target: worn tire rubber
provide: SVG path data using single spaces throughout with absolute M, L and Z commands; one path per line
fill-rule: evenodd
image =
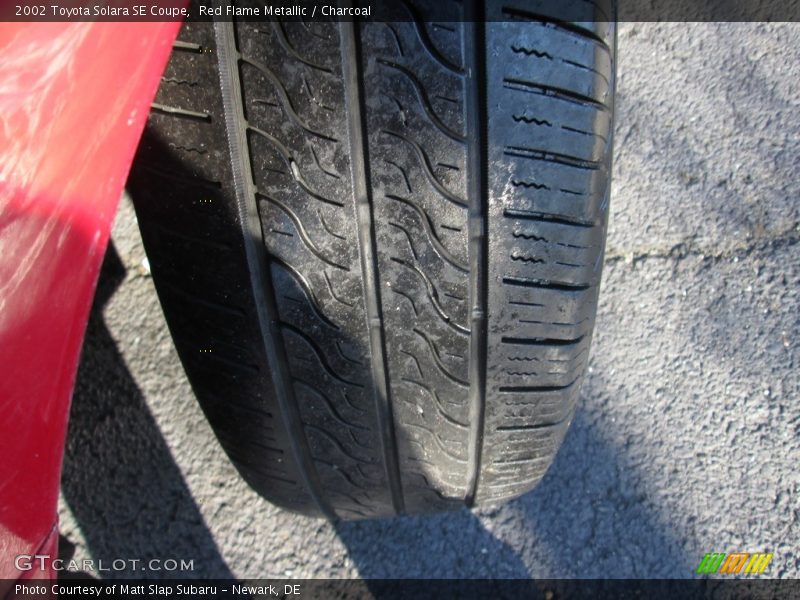
M 454 12 L 448 23 L 427 23 L 424 2 L 397 4 L 415 18 L 389 23 L 186 23 L 164 76 L 129 182 L 159 298 L 189 380 L 222 446 L 248 483 L 271 502 L 307 514 L 354 519 L 445 510 L 500 501 L 531 490 L 549 466 L 570 422 L 588 358 L 602 268 L 611 163 L 615 32 L 609 9 L 581 0 L 587 18 L 570 23 L 529 11 L 532 1 L 476 2 L 450 3 Z

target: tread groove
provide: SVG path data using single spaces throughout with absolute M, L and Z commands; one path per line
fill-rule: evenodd
M 594 223 L 572 218 L 562 215 L 534 212 L 529 211 L 513 210 L 506 209 L 503 213 L 505 217 L 515 219 L 548 222 L 579 227 L 592 228 L 597 225 Z
M 418 204 L 412 200 L 391 194 L 385 194 L 386 198 L 405 204 L 414 210 L 419 216 L 428 237 L 435 250 L 440 257 L 456 269 L 464 273 L 469 273 L 469 267 L 458 261 L 444 246 L 436 234 L 432 220 L 425 210 Z
M 589 106 L 606 112 L 610 110 L 608 106 L 588 96 L 569 90 L 537 82 L 512 78 L 505 78 L 504 83 L 507 89 L 517 90 L 550 97 L 580 105 Z
M 364 388 L 363 384 L 349 380 L 336 373 L 325 358 L 325 354 L 316 341 L 298 327 L 285 322 L 280 322 L 279 325 L 281 330 L 289 331 L 305 341 L 316 357 L 322 368 L 330 377 L 346 385 L 358 388 Z
M 280 209 L 289 217 L 299 234 L 302 241 L 313 255 L 323 262 L 335 268 L 346 271 L 350 271 L 348 267 L 335 262 L 324 255 L 316 246 L 311 239 L 297 214 L 288 206 L 273 197 L 257 192 L 256 196 L 267 201 Z
M 545 26 L 552 27 L 580 37 L 598 44 L 610 55 L 612 54 L 609 45 L 595 33 L 581 26 L 548 16 L 539 14 L 529 11 L 511 7 L 504 7 L 502 12 L 506 15 L 520 19 L 524 19 L 538 22 Z
M 464 208 L 468 208 L 468 203 L 446 188 L 433 172 L 430 161 L 424 150 L 419 144 L 399 133 L 387 130 L 383 130 L 384 134 L 398 138 L 409 144 L 414 149 L 424 173 L 430 182 L 439 193 L 449 201 L 458 206 Z
M 383 319 L 378 281 L 378 268 L 371 191 L 369 185 L 369 169 L 366 134 L 364 89 L 361 68 L 361 50 L 358 32 L 359 22 L 340 22 L 342 63 L 346 98 L 348 131 L 350 140 L 352 188 L 355 201 L 368 328 L 378 432 L 381 441 L 383 461 L 394 511 L 399 515 L 405 511 L 391 401 Z
M 418 277 L 422 279 L 425 285 L 428 298 L 436 313 L 446 324 L 457 332 L 465 335 L 469 335 L 469 330 L 458 323 L 446 313 L 440 302 L 438 294 L 434 284 L 421 268 L 415 265 L 407 262 L 395 257 L 390 257 L 391 261 L 401 265 L 415 273 Z
M 583 291 L 594 287 L 590 284 L 579 284 L 564 282 L 557 282 L 548 280 L 530 279 L 511 277 L 504 277 L 501 281 L 505 284 L 513 286 L 535 288 L 539 288 L 563 291 Z
M 464 144 L 466 142 L 466 138 L 463 134 L 453 131 L 444 124 L 434 110 L 421 82 L 410 70 L 395 62 L 379 58 L 377 63 L 395 70 L 403 74 L 415 89 L 416 94 L 425 114 L 429 120 L 441 133 L 457 142 Z
M 469 290 L 470 322 L 469 361 L 469 391 L 468 395 L 470 428 L 468 442 L 467 485 L 464 500 L 467 506 L 473 507 L 481 480 L 486 404 L 488 325 L 487 320 L 488 298 L 488 179 L 487 148 L 488 144 L 487 99 L 485 8 L 482 0 L 467 0 L 465 20 L 464 51 L 466 59 L 466 122 L 480 123 L 478 129 L 469 139 L 467 153 L 467 165 L 472 174 L 468 181 L 469 206 L 468 211 L 469 246 L 468 250 L 471 274 Z
M 583 341 L 585 336 L 581 336 L 574 339 L 533 338 L 502 337 L 501 339 L 502 343 L 513 345 L 542 346 L 559 346 L 576 345 Z
M 454 64 L 441 54 L 434 45 L 427 32 L 424 23 L 417 12 L 406 0 L 401 0 L 401 2 L 412 18 L 418 38 L 430 56 L 443 67 L 449 71 L 457 75 L 463 75 L 464 72 L 462 68 Z
M 296 269 L 284 261 L 277 257 L 272 257 L 272 263 L 282 268 L 290 274 L 295 279 L 307 298 L 313 312 L 321 321 L 330 327 L 335 330 L 341 329 L 323 313 L 319 305 L 319 301 L 313 293 L 312 288 L 307 279 Z

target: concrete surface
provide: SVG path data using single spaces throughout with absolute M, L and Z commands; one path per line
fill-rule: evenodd
M 91 326 L 76 391 L 62 486 L 61 519 L 65 546 L 74 545 L 75 558 L 193 558 L 196 576 L 303 577 L 688 577 L 705 552 L 774 551 L 771 576 L 800 576 L 800 243 L 800 24 L 626 24 L 621 25 L 616 163 L 608 255 L 597 332 L 578 414 L 553 467 L 537 490 L 496 510 L 333 526 L 280 511 L 259 498 L 237 477 L 196 405 L 173 348 L 151 283 L 130 205 L 123 202 Z

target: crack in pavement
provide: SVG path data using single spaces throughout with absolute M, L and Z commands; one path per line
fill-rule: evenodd
M 607 249 L 605 257 L 605 264 L 612 264 L 624 262 L 632 265 L 647 259 L 681 260 L 688 257 L 693 256 L 714 261 L 744 258 L 756 251 L 771 250 L 792 246 L 800 242 L 800 223 L 795 223 L 789 226 L 768 235 L 757 236 L 745 241 L 724 246 L 714 247 L 695 237 L 688 237 L 676 243 L 650 246 L 625 250 L 613 248 Z

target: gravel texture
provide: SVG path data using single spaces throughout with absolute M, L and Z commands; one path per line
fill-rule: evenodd
M 65 461 L 60 512 L 64 551 L 82 559 L 174 558 L 194 561 L 193 576 L 309 577 L 690 577 L 704 552 L 774 551 L 770 576 L 800 577 L 800 200 L 800 24 L 624 24 L 620 25 L 616 160 L 606 268 L 591 363 L 576 418 L 548 475 L 534 492 L 492 510 L 335 525 L 286 513 L 261 500 L 242 482 L 216 442 L 193 397 L 165 327 L 128 199 L 122 201 L 87 337 L 74 400 Z

